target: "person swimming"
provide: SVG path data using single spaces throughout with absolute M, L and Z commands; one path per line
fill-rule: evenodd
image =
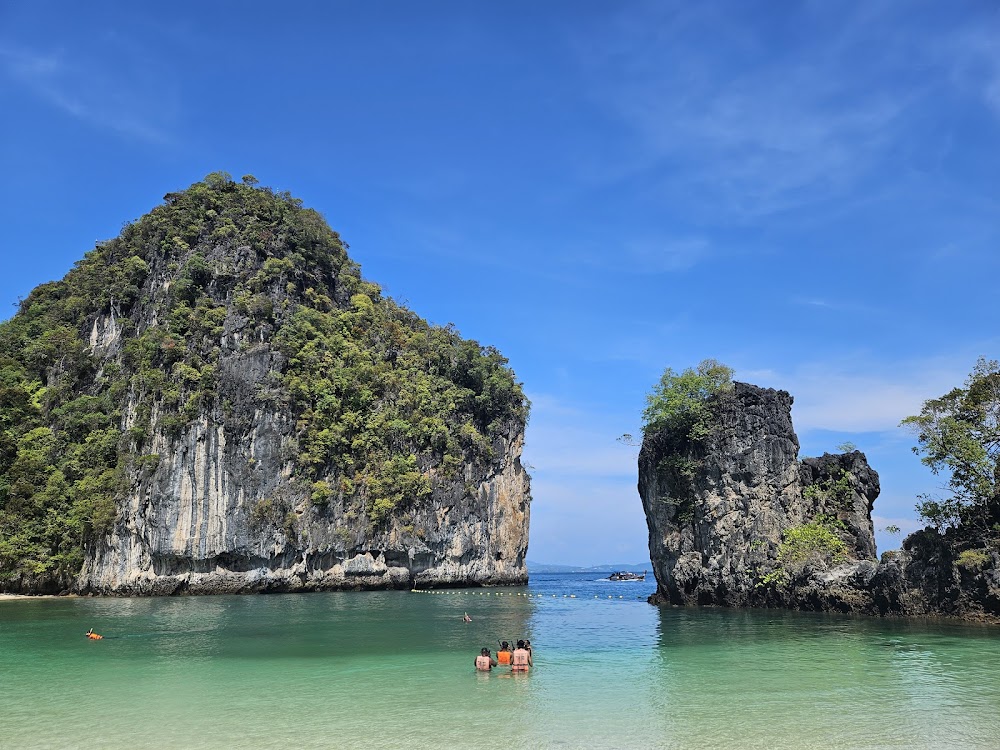
M 84 635 L 89 639 L 94 640 L 98 640 L 103 639 L 103 636 L 93 632 L 93 627 Z
M 472 622 L 472 618 L 469 616 L 467 612 L 466 611 L 463 618 L 464 622 L 468 623 Z

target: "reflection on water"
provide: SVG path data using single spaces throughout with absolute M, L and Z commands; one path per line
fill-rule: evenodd
M 955 624 L 890 621 L 796 612 L 667 609 L 661 609 L 658 630 L 664 687 L 670 695 L 656 698 L 660 710 L 670 710 L 673 718 L 667 732 L 684 746 L 694 742 L 725 746 L 796 747 L 1000 747 L 1000 722 L 995 711 L 1000 704 L 1000 678 L 995 659 L 1000 654 L 994 630 Z M 725 718 L 707 730 L 700 716 L 713 707 Z
M 392 592 L 158 599 L 60 599 L 0 602 L 0 674 L 6 699 L 0 718 L 0 747 L 242 747 L 434 748 L 475 746 L 485 748 L 690 748 L 694 747 L 827 748 L 994 748 L 1000 746 L 1000 648 L 996 629 L 781 612 L 655 608 L 644 603 L 653 583 L 613 583 L 579 575 L 534 576 L 530 588 L 416 594 Z M 528 675 L 475 672 L 472 661 L 481 647 L 526 637 L 533 641 L 536 668 Z M 89 643 L 82 634 L 92 625 L 107 638 Z

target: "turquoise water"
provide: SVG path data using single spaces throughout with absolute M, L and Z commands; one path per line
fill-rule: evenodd
M 1000 742 L 1000 629 L 925 622 L 911 623 L 768 611 L 658 609 L 643 602 L 651 583 L 613 583 L 579 575 L 537 575 L 528 588 L 424 594 L 389 592 L 152 599 L 49 599 L 0 601 L 0 747 L 5 748 L 832 748 L 998 748 Z M 477 674 L 472 665 L 479 648 L 521 636 L 533 640 L 536 667 L 529 675 Z M 107 638 L 90 642 L 82 634 L 91 626 Z

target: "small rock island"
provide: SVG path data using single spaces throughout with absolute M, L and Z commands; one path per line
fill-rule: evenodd
M 791 421 L 792 398 L 787 392 L 736 382 L 706 398 L 695 430 L 690 420 L 674 420 L 646 430 L 640 453 L 638 487 L 647 519 L 651 560 L 658 585 L 651 601 L 658 604 L 788 608 L 876 615 L 942 615 L 970 619 L 996 619 L 1000 614 L 1000 571 L 997 551 L 965 529 L 949 529 L 945 534 L 928 527 L 905 538 L 902 549 L 877 559 L 871 511 L 880 490 L 879 478 L 860 451 L 798 459 L 799 443 Z

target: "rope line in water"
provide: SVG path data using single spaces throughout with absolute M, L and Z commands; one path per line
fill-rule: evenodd
M 539 593 L 535 594 L 516 592 L 475 592 L 451 590 L 410 589 L 410 593 L 442 595 L 502 596 L 515 597 L 513 596 L 538 599 L 550 598 L 558 598 L 559 595 L 555 594 L 551 595 Z M 563 594 L 561 598 L 568 599 L 575 599 L 579 597 L 575 594 Z M 647 597 L 637 596 L 634 599 L 642 601 Z M 608 595 L 606 599 L 611 600 L 616 598 L 612 595 Z M 621 600 L 625 599 L 624 595 L 619 595 L 616 599 Z M 593 599 L 599 599 L 599 595 L 594 595 Z

